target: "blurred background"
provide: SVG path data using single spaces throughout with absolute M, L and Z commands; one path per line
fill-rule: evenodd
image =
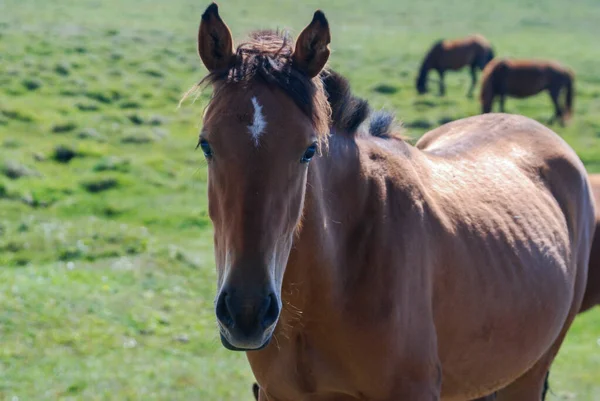
M 0 0 L 0 400 L 251 400 L 252 376 L 244 355 L 224 350 L 219 343 L 212 305 L 215 288 L 211 226 L 207 211 L 205 163 L 201 151 L 194 151 L 208 92 L 176 109 L 182 94 L 206 74 L 196 54 L 196 35 L 200 17 L 208 3 L 189 0 L 127 0 Z M 430 83 L 431 94 L 417 97 L 414 85 L 420 61 L 434 41 L 480 32 L 491 41 L 497 56 L 555 59 L 576 71 L 575 116 L 568 127 L 552 126 L 578 153 L 590 172 L 600 172 L 600 2 L 596 0 L 507 0 L 494 2 L 477 0 L 363 1 L 221 0 L 220 12 L 238 41 L 253 28 L 287 28 L 294 36 L 309 22 L 315 9 L 322 8 L 330 21 L 332 36 L 330 65 L 349 79 L 355 92 L 376 107 L 394 110 L 413 140 L 439 124 L 480 113 L 479 100 L 465 97 L 470 81 L 468 70 L 446 74 L 447 97 L 438 97 L 435 81 Z M 578 317 L 552 369 L 550 400 L 600 400 L 600 307 Z M 523 114 L 545 123 L 554 113 L 547 92 L 525 100 L 507 99 L 507 112 Z

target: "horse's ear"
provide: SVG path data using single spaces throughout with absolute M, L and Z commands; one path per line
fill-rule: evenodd
M 218 14 L 218 5 L 212 2 L 203 13 L 198 33 L 198 53 L 203 63 L 210 72 L 228 68 L 234 63 L 234 51 L 232 35 L 229 29 Z
M 318 10 L 314 13 L 312 22 L 302 31 L 298 38 L 293 55 L 294 66 L 304 72 L 311 78 L 317 76 L 324 67 L 330 54 L 329 44 L 331 39 L 328 21 L 322 11 Z

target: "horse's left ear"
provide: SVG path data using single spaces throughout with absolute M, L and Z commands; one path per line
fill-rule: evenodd
M 298 38 L 293 55 L 294 66 L 305 73 L 312 78 L 318 75 L 324 67 L 330 54 L 329 44 L 331 39 L 328 21 L 322 11 L 318 10 L 314 13 L 312 22 L 302 31 Z

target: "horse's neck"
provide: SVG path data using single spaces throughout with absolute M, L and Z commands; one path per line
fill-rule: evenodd
M 422 63 L 419 69 L 419 75 L 418 77 L 419 81 L 425 81 L 427 75 L 429 71 L 432 67 L 432 56 L 431 52 L 426 55 L 426 56 L 422 62 Z
M 366 214 L 373 213 L 372 202 L 379 197 L 372 192 L 377 190 L 373 185 L 374 178 L 365 173 L 365 169 L 360 160 L 358 146 L 353 140 L 342 137 L 332 142 L 327 156 L 314 161 L 310 168 L 303 217 L 302 227 L 294 243 L 284 278 L 282 295 L 285 303 L 293 307 L 292 314 L 300 310 L 306 319 L 312 314 L 327 313 L 328 309 L 339 307 L 340 297 L 345 299 L 346 284 L 353 282 L 362 273 L 355 270 L 365 268 L 347 259 L 352 259 L 358 250 L 349 248 L 351 234 L 356 243 L 363 243 L 355 236 L 370 235 L 366 230 L 358 229 L 363 224 L 373 222 L 376 216 Z M 411 153 L 417 150 L 404 144 Z M 398 159 L 405 157 L 402 152 L 398 152 Z
M 354 206 L 348 199 L 340 199 L 344 196 L 352 196 L 354 179 L 358 180 L 358 175 L 351 171 L 358 171 L 360 164 L 355 152 L 343 148 L 333 140 L 324 156 L 312 162 L 309 169 L 306 193 L 301 228 L 295 240 L 284 278 L 282 295 L 285 303 L 305 312 L 314 304 L 322 302 L 322 298 L 332 295 L 339 248 L 342 245 L 338 225 L 343 223 L 333 217 L 339 215 L 342 208 L 350 212 Z M 345 178 L 346 183 L 340 183 Z M 339 188 L 345 191 L 340 192 Z

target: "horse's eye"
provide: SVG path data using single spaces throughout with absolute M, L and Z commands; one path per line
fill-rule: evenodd
M 209 143 L 205 139 L 201 139 L 199 145 L 201 147 L 204 154 L 207 159 L 210 159 L 213 155 L 213 153 Z
M 313 142 L 306 150 L 303 156 L 302 155 L 301 163 L 307 163 L 312 159 L 316 152 L 317 148 L 317 144 Z

